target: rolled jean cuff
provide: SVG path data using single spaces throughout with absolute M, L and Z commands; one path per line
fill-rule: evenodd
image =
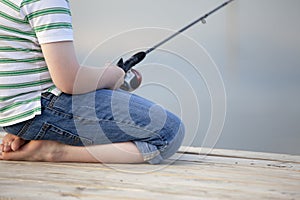
M 157 148 L 157 147 L 146 142 L 137 141 L 133 141 L 137 147 L 138 149 L 141 153 L 145 161 L 151 164 L 157 164 L 161 163 L 164 160 L 160 154 L 160 152 Z

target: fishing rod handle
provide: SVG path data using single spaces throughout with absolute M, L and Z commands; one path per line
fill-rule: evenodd
M 124 62 L 122 57 L 118 62 L 117 65 L 118 66 L 124 70 L 126 74 L 133 66 L 134 66 L 139 63 L 146 57 L 146 53 L 144 52 L 139 52 L 135 54 L 130 58 Z

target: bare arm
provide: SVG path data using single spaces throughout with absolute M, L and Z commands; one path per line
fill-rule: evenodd
M 124 80 L 124 71 L 120 68 L 112 65 L 99 68 L 100 67 L 94 67 L 80 66 L 77 60 L 74 48 L 73 42 L 69 41 L 65 42 L 61 42 L 45 44 L 41 44 L 44 56 L 52 78 L 55 85 L 62 91 L 69 94 L 78 94 L 90 92 L 99 89 L 103 88 L 112 89 L 116 89 L 120 87 Z

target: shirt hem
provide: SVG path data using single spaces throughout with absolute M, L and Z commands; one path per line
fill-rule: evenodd
M 68 34 L 70 35 L 58 35 L 54 37 L 53 36 L 45 37 L 38 37 L 39 44 L 45 44 L 58 42 L 69 41 L 74 41 L 74 38 L 72 34 Z
M 41 115 L 41 112 L 36 112 L 38 113 L 34 113 L 34 114 L 27 117 L 16 120 L 12 122 L 0 124 L 0 127 L 5 127 L 14 125 L 20 123 L 30 120 L 34 118 L 38 115 Z

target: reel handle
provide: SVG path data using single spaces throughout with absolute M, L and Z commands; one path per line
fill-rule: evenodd
M 131 92 L 138 88 L 141 84 L 142 80 L 142 75 L 136 70 L 131 68 L 133 67 L 137 64 L 141 62 L 146 56 L 146 53 L 144 52 L 140 52 L 133 55 L 133 56 L 124 62 L 122 57 L 118 62 L 117 65 L 125 71 L 124 83 L 121 85 L 120 89 L 130 92 Z

